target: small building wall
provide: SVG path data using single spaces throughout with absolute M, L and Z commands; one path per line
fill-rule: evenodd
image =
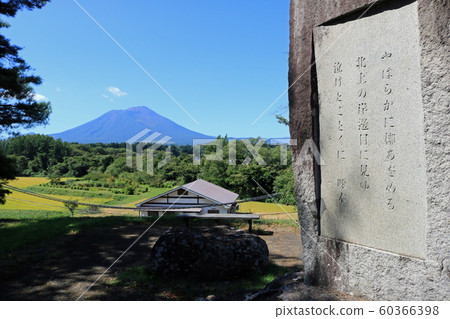
M 177 189 L 161 197 L 159 197 L 141 204 L 141 207 L 150 207 L 154 206 L 159 207 L 162 205 L 168 206 L 165 209 L 170 209 L 172 210 L 177 208 L 177 206 L 186 205 L 212 205 L 216 204 L 216 203 L 206 198 L 200 196 L 192 192 L 187 191 L 184 195 L 178 195 Z M 201 213 L 206 215 L 211 210 L 217 210 L 219 214 L 225 214 L 229 213 L 233 209 L 226 206 L 222 205 L 218 206 L 203 207 Z M 140 211 L 140 216 L 145 217 L 154 215 L 156 213 L 146 211 L 142 210 L 144 211 Z M 164 208 L 161 208 L 162 212 L 164 213 Z
M 163 215 L 164 213 L 164 211 L 139 211 L 139 216 L 142 217 L 148 217 L 157 216 L 159 217 Z
M 226 214 L 230 212 L 230 211 L 231 210 L 224 206 L 216 206 L 214 207 L 206 207 L 202 208 L 201 214 L 205 214 L 212 213 L 211 210 L 219 211 L 214 213 L 222 214 Z M 142 217 L 156 216 L 160 216 L 164 213 L 165 209 L 161 209 L 161 211 L 147 211 L 143 210 L 139 211 L 139 216 Z M 178 213 L 176 212 L 170 211 L 169 213 Z
M 202 209 L 202 213 L 206 214 L 208 213 L 212 213 L 209 211 L 213 210 L 217 210 L 219 214 L 227 214 L 229 210 L 226 207 L 222 206 L 216 206 L 214 207 L 206 207 Z

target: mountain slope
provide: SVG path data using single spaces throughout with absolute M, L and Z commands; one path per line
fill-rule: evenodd
M 153 132 L 158 132 L 162 134 L 157 140 L 166 135 L 173 137 L 169 142 L 182 145 L 187 144 L 192 145 L 192 139 L 211 138 L 212 137 L 187 129 L 176 123 L 144 106 L 139 107 L 134 107 L 124 110 L 112 110 L 91 121 L 79 126 L 60 133 L 50 135 L 56 139 L 60 138 L 64 141 L 70 142 L 87 143 L 96 143 L 125 142 L 138 133 L 145 129 L 149 129 Z

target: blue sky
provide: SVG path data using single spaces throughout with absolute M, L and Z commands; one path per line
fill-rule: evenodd
M 289 0 L 226 0 L 137 0 L 133 1 L 105 0 L 76 0 L 83 6 L 187 111 L 199 124 L 195 123 L 176 103 L 105 34 L 73 0 L 54 0 L 41 10 L 23 11 L 10 21 L 11 27 L 5 33 L 13 43 L 22 47 L 21 56 L 35 69 L 34 73 L 42 77 L 45 82 L 36 88 L 37 98 L 47 98 L 51 101 L 53 109 L 49 125 L 29 130 L 38 133 L 57 133 L 89 121 L 112 109 L 124 109 L 135 106 L 146 106 L 187 128 L 209 135 L 289 137 L 288 128 L 276 122 L 274 113 L 287 112 L 288 98 L 286 93 L 276 103 L 275 100 L 288 88 Z M 273 107 L 252 126 L 253 122 L 275 101 Z

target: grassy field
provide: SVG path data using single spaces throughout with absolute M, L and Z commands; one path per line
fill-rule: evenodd
M 169 188 L 150 188 L 148 192 L 137 195 L 114 194 L 110 191 L 106 190 L 78 190 L 63 188 L 50 187 L 41 185 L 49 182 L 49 178 L 39 177 L 20 177 L 8 183 L 12 186 L 29 190 L 65 200 L 73 200 L 94 205 L 109 205 L 129 207 L 133 207 L 138 203 L 146 199 L 151 198 L 167 191 Z M 32 216 L 36 216 L 46 211 L 49 212 L 57 211 L 65 213 L 69 212 L 63 203 L 37 197 L 19 192 L 14 191 L 6 197 L 6 204 L 0 206 L 0 218 L 14 218 L 9 216 L 17 211 L 19 214 Z M 283 205 L 279 205 L 275 203 L 255 202 L 246 202 L 239 204 L 239 212 L 244 213 L 249 213 L 260 214 L 262 219 L 279 220 L 298 220 L 295 206 Z M 94 215 L 97 217 L 103 217 L 108 215 L 121 216 L 137 216 L 135 211 L 107 209 L 102 209 L 102 214 Z M 86 207 L 79 206 L 80 209 L 86 209 Z M 32 212 L 38 212 L 36 215 Z
M 103 226 L 125 225 L 132 223 L 146 223 L 150 221 L 135 217 L 116 217 L 112 216 L 101 218 L 83 217 L 75 218 L 67 217 L 71 214 L 69 213 L 42 211 L 35 211 L 30 213 L 29 211 L 0 212 L 0 259 L 6 255 L 10 255 L 17 249 L 27 247 L 31 249 L 36 245 L 44 241 L 51 240 L 64 235 L 72 235 L 81 231 L 85 231 L 94 227 Z M 5 215 L 9 219 L 4 220 Z
M 106 213 L 96 214 L 86 214 L 78 212 L 72 218 L 70 213 L 66 210 L 18 210 L 20 209 L 8 210 L 4 209 L 0 211 L 0 256 L 10 253 L 19 248 L 32 244 L 37 244 L 46 240 L 50 240 L 59 236 L 75 234 L 81 231 L 90 229 L 93 227 L 135 224 L 146 224 L 150 225 L 155 221 L 157 217 L 140 218 L 134 213 L 124 212 L 120 212 L 112 216 Z M 296 223 L 290 219 L 262 219 L 254 221 L 254 228 L 256 233 L 270 226 L 276 225 L 284 227 L 297 227 Z M 158 222 L 159 226 L 179 227 L 184 225 L 184 221 L 174 215 L 164 215 Z M 247 223 L 243 221 L 223 221 L 222 224 L 226 224 L 244 229 L 248 227 Z M 214 221 L 210 220 L 206 221 L 197 221 L 196 225 L 211 226 L 216 225 Z

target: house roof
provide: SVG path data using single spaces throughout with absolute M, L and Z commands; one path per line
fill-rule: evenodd
M 209 198 L 217 202 L 222 203 L 227 203 L 235 201 L 239 195 L 226 189 L 201 179 L 196 180 L 196 181 L 186 184 L 182 186 L 184 189 L 189 190 Z
M 141 202 L 136 205 L 137 208 L 155 199 L 165 195 L 173 192 L 179 189 L 184 189 L 211 200 L 214 202 L 221 204 L 222 203 L 228 203 L 233 202 L 237 199 L 239 195 L 226 189 L 201 179 L 195 181 L 178 187 L 159 195 Z

